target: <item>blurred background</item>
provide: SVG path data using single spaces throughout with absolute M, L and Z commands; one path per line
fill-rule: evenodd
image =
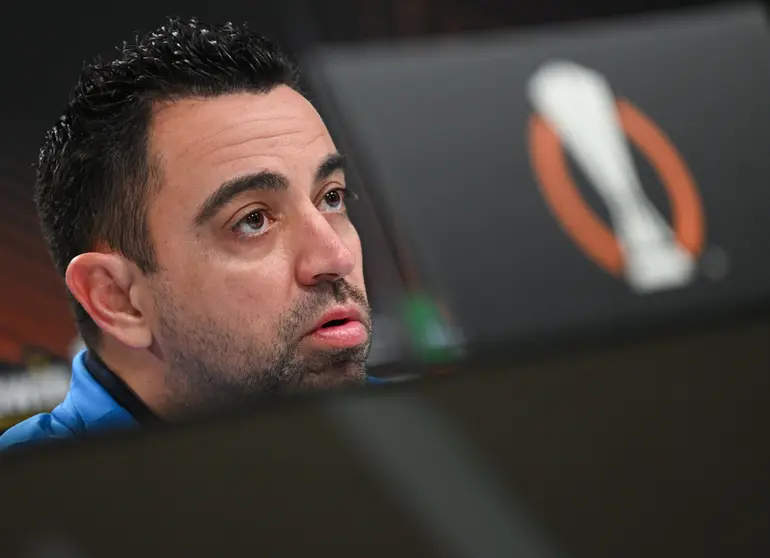
M 66 301 L 63 283 L 55 272 L 41 238 L 31 197 L 37 150 L 46 129 L 57 119 L 83 63 L 98 55 L 108 59 L 119 42 L 157 27 L 166 15 L 196 16 L 205 21 L 244 21 L 297 56 L 323 43 L 358 45 L 370 41 L 395 42 L 422 37 L 448 39 L 459 34 L 473 34 L 588 19 L 593 20 L 681 6 L 710 3 L 696 0 L 627 0 L 621 3 L 608 0 L 541 0 L 537 2 L 509 2 L 502 0 L 290 0 L 272 1 L 224 0 L 217 2 L 165 0 L 134 0 L 130 2 L 84 1 L 52 4 L 43 9 L 35 2 L 17 3 L 3 7 L 4 32 L 0 36 L 0 62 L 4 71 L 0 95 L 0 249 L 0 430 L 32 413 L 52 407 L 66 392 L 69 359 L 80 347 Z M 420 279 L 410 275 L 409 253 L 391 250 L 370 199 L 354 211 L 365 244 L 367 279 L 377 320 L 372 365 L 397 361 L 407 353 L 425 351 L 399 323 L 403 316 L 392 315 L 410 284 L 413 289 Z M 444 315 L 439 300 L 427 314 Z M 447 322 L 445 334 L 449 340 L 457 336 Z

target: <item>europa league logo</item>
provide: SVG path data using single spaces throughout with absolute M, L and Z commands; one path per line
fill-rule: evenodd
M 567 233 L 586 255 L 609 273 L 624 278 L 634 291 L 641 293 L 684 287 L 694 279 L 697 269 L 696 263 L 704 247 L 705 227 L 702 205 L 697 187 L 684 161 L 668 138 L 654 123 L 628 101 L 616 98 L 602 74 L 570 62 L 550 62 L 539 69 L 529 82 L 529 96 L 535 112 L 530 121 L 529 141 L 534 172 L 550 209 Z M 672 221 L 670 225 L 646 197 L 626 139 L 634 144 L 655 169 L 671 201 Z M 611 228 L 594 213 L 582 197 L 568 170 L 564 150 L 568 150 L 608 208 Z

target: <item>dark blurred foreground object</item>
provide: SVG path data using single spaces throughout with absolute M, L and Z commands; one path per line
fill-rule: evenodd
M 21 558 L 43 556 L 91 557 L 182 556 L 189 558 L 216 556 L 462 557 L 555 556 L 590 557 L 767 556 L 770 548 L 767 526 L 770 519 L 768 439 L 770 420 L 770 312 L 757 320 L 730 321 L 696 332 L 598 350 L 585 350 L 531 363 L 468 363 L 461 374 L 378 388 L 368 392 L 296 404 L 287 403 L 253 414 L 184 427 L 154 430 L 3 456 L 0 467 L 3 515 L 0 555 Z

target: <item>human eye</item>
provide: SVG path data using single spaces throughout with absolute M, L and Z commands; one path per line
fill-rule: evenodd
M 271 227 L 271 221 L 264 210 L 259 209 L 252 211 L 232 226 L 232 231 L 240 238 L 250 238 L 264 235 Z
M 345 213 L 347 201 L 357 199 L 354 193 L 348 187 L 338 187 L 325 193 L 320 202 L 320 208 L 322 212 L 337 213 Z

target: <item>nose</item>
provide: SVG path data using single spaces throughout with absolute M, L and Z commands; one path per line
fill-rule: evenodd
M 324 281 L 331 282 L 349 275 L 354 269 L 356 261 L 354 254 L 338 233 L 321 213 L 314 211 L 306 218 L 305 225 L 300 234 L 299 244 L 300 248 L 296 265 L 297 280 L 301 284 L 307 286 L 313 286 Z

